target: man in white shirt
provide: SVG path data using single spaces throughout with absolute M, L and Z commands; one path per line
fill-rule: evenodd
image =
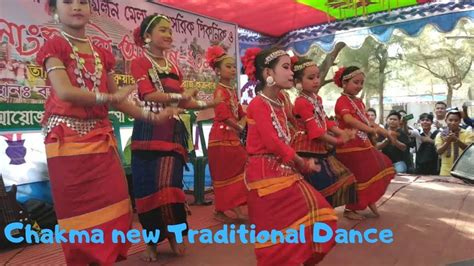
M 440 130 L 446 128 L 447 126 L 446 121 L 445 123 L 447 105 L 446 103 L 442 101 L 438 101 L 435 105 L 435 117 L 433 121 L 432 128 Z

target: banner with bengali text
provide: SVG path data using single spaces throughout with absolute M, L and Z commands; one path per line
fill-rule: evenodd
M 7 186 L 14 184 L 23 185 L 48 180 L 46 159 L 40 125 L 44 110 L 44 103 L 52 89 L 46 84 L 46 75 L 43 69 L 34 62 L 37 53 L 45 41 L 60 33 L 60 27 L 46 11 L 47 0 L 1 0 L 0 17 L 0 171 Z M 116 59 L 115 80 L 119 86 L 135 83 L 134 79 L 129 75 L 131 62 L 135 58 L 141 56 L 143 52 L 142 48 L 134 45 L 132 32 L 146 16 L 156 13 L 167 15 L 172 20 L 173 38 L 173 48 L 166 53 L 166 57 L 180 68 L 184 78 L 182 86 L 186 89 L 195 88 L 199 90 L 198 98 L 210 101 L 216 82 L 215 74 L 205 61 L 205 52 L 210 45 L 217 44 L 224 46 L 228 53 L 235 56 L 237 48 L 237 25 L 223 22 L 146 1 L 118 0 L 90 0 L 92 15 L 90 23 L 86 26 L 86 33 L 95 44 L 112 52 Z M 121 140 L 124 145 L 131 134 L 133 120 L 122 113 L 111 110 L 108 117 L 120 123 Z M 132 100 L 137 101 L 136 93 L 131 96 Z
M 203 100 L 211 100 L 216 81 L 215 73 L 205 61 L 205 52 L 210 45 L 219 44 L 225 48 L 229 54 L 236 55 L 237 45 L 237 25 L 211 19 L 151 2 L 124 0 L 91 0 L 92 19 L 86 28 L 87 34 L 95 44 L 112 52 L 116 58 L 115 77 L 116 82 L 120 86 L 134 83 L 134 79 L 129 75 L 131 60 L 142 55 L 143 49 L 134 44 L 132 31 L 137 27 L 146 16 L 157 13 L 167 15 L 172 20 L 173 38 L 173 48 L 165 54 L 168 60 L 178 65 L 184 77 L 182 86 L 186 89 L 195 88 L 199 90 L 198 97 Z M 10 120 L 0 120 L 0 130 L 25 129 L 30 129 L 32 121 L 39 117 L 35 114 L 32 119 L 24 115 L 20 123 L 15 112 L 20 112 L 19 108 L 25 108 L 24 112 L 41 112 L 36 106 L 44 104 L 51 88 L 46 85 L 46 76 L 43 69 L 34 63 L 36 54 L 44 42 L 60 32 L 60 25 L 55 23 L 52 18 L 46 11 L 47 0 L 2 0 L 2 7 L 0 13 L 0 92 L 1 118 Z M 126 117 L 118 120 L 124 125 L 129 125 L 130 118 Z M 137 100 L 136 93 L 132 97 Z

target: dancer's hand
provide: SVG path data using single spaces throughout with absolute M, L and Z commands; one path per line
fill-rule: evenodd
M 306 173 L 317 172 L 321 171 L 321 165 L 318 163 L 316 163 L 315 159 L 305 159 L 297 155 L 296 156 L 294 160 L 296 167 L 300 172 L 304 174 Z
M 197 96 L 198 90 L 196 89 L 189 89 L 187 90 L 183 93 L 183 100 L 189 100 Z
M 108 95 L 108 97 L 107 102 L 110 104 L 114 104 L 119 103 L 127 99 L 130 94 L 135 90 L 137 89 L 137 85 L 135 84 L 126 86 L 123 87 L 118 89 L 115 93 L 111 94 Z
M 356 137 L 357 131 L 356 129 L 344 129 L 343 132 L 343 134 L 341 134 L 342 139 L 343 137 L 344 143 L 345 143 L 349 141 L 350 140 L 354 139 Z
M 316 162 L 316 159 L 311 159 L 307 160 L 307 170 L 310 172 L 320 172 L 321 170 L 321 164 L 320 164 Z
M 179 108 L 175 107 L 165 107 L 161 112 L 157 114 L 153 114 L 151 117 L 151 122 L 154 124 L 160 124 L 184 112 L 184 109 Z

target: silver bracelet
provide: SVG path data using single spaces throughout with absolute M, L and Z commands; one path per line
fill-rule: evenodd
M 105 104 L 107 101 L 107 95 L 104 93 L 97 92 L 95 93 L 96 99 L 96 104 L 99 105 Z
M 174 93 L 170 93 L 168 94 L 170 98 L 171 99 L 175 101 L 178 101 L 183 99 L 183 95 L 182 94 Z
M 48 75 L 51 71 L 58 70 L 66 70 L 66 67 L 64 66 L 55 66 L 48 68 L 46 71 L 46 75 Z
M 200 108 L 204 108 L 203 109 L 207 107 L 207 103 L 203 101 L 200 100 L 196 101 L 196 102 Z

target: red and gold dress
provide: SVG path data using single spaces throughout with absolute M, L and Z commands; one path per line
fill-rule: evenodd
M 285 243 L 275 243 L 269 242 L 256 244 L 255 249 L 258 265 L 298 265 L 309 261 L 316 262 L 321 261 L 334 245 L 334 238 L 324 244 L 312 242 L 313 230 L 313 225 L 318 222 L 325 223 L 334 230 L 336 229 L 337 218 L 333 209 L 321 194 L 312 187 L 296 170 L 292 161 L 296 154 L 289 144 L 290 140 L 287 117 L 282 107 L 273 106 L 261 96 L 257 96 L 250 104 L 247 110 L 248 127 L 247 150 L 249 157 L 245 172 L 245 179 L 249 190 L 248 203 L 249 215 L 251 223 L 256 225 L 257 234 L 263 230 L 276 230 L 284 232 L 289 229 L 298 229 L 301 224 L 305 226 L 306 243 L 291 244 Z
M 358 201 L 354 204 L 347 204 L 346 208 L 352 210 L 363 210 L 370 204 L 375 203 L 383 196 L 391 180 L 395 175 L 395 171 L 389 158 L 375 148 L 373 146 L 368 135 L 364 132 L 358 131 L 355 139 L 350 141 L 341 147 L 337 147 L 336 157 L 356 176 Z M 353 128 L 343 121 L 343 116 L 349 114 L 355 119 L 368 125 L 368 121 L 365 110 L 365 106 L 361 99 L 345 95 L 341 95 L 336 102 L 335 111 L 340 129 Z
M 294 114 L 298 122 L 297 126 L 299 130 L 292 140 L 292 146 L 301 157 L 308 158 L 316 158 L 321 166 L 321 171 L 307 174 L 304 175 L 306 180 L 318 190 L 328 201 L 334 207 L 340 206 L 356 202 L 356 196 L 355 177 L 350 170 L 345 167 L 332 153 L 332 148 L 327 146 L 330 144 L 317 139 L 327 133 L 329 129 L 336 126 L 336 123 L 328 119 L 324 110 L 321 97 L 316 95 L 316 98 L 310 96 L 302 93 L 295 101 L 294 110 Z
M 112 230 L 118 230 L 126 232 L 130 229 L 132 216 L 127 184 L 124 172 L 117 149 L 117 145 L 111 124 L 108 118 L 108 105 L 97 105 L 90 107 L 85 107 L 62 101 L 57 95 L 53 87 L 45 105 L 45 111 L 43 122 L 46 135 L 45 140 L 48 168 L 55 210 L 60 228 L 67 230 L 85 230 L 91 235 L 91 230 L 98 229 L 102 231 L 104 236 L 104 244 L 82 243 L 63 243 L 62 247 L 68 264 L 111 264 L 118 260 L 126 257 L 129 243 L 112 243 Z M 72 85 L 79 88 L 77 63 L 72 56 L 72 47 L 64 37 L 57 36 L 46 42 L 37 55 L 37 63 L 43 67 L 48 58 L 54 57 L 62 61 Z M 103 64 L 104 70 L 99 78 L 101 82 L 97 89 L 101 92 L 107 93 L 107 72 L 112 71 L 115 63 L 113 55 L 100 47 L 94 46 L 97 56 Z M 94 68 L 96 60 L 93 55 L 79 53 L 80 58 L 84 59 L 85 68 L 90 71 Z M 92 80 L 86 76 L 85 85 L 90 91 L 93 86 Z
M 214 97 L 219 93 L 223 98 L 223 102 L 218 105 L 214 108 L 215 116 L 214 121 L 209 136 L 208 152 L 210 172 L 213 183 L 215 196 L 215 205 L 216 211 L 225 211 L 233 209 L 246 203 L 247 199 L 247 189 L 244 183 L 244 170 L 247 159 L 247 153 L 244 147 L 241 145 L 239 133 L 238 133 L 223 122 L 230 119 L 236 122 L 246 116 L 238 100 L 237 95 L 235 90 L 231 90 L 219 84 L 214 93 Z

